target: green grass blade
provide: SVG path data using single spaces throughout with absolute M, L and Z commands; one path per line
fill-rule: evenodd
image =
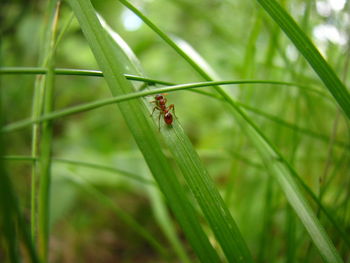
M 253 262 L 250 252 L 240 232 L 227 207 L 219 193 L 211 177 L 203 166 L 197 153 L 195 152 L 191 143 L 187 136 L 184 136 L 184 132 L 178 121 L 173 124 L 172 129 L 162 128 L 167 130 L 163 133 L 166 141 L 176 161 L 179 165 L 185 179 L 203 212 L 225 254 L 228 261 L 231 262 Z
M 57 36 L 56 40 L 54 44 L 54 48 L 52 49 L 56 50 L 61 41 L 71 25 L 74 18 L 75 17 L 73 13 L 71 13 L 69 17 L 65 22 L 57 35 Z
M 128 71 L 123 73 L 125 73 L 141 75 L 144 75 L 143 72 L 140 62 L 134 53 L 125 41 L 112 29 L 100 15 L 98 15 L 99 20 L 102 26 L 105 30 L 111 43 L 111 46 L 114 50 L 116 56 L 120 58 L 120 62 L 125 65 L 129 65 L 130 66 L 124 68 Z
M 172 92 L 179 90 L 204 87 L 211 87 L 215 85 L 248 84 L 249 83 L 272 84 L 293 85 L 292 83 L 284 82 L 256 81 L 251 81 L 215 81 L 195 83 L 183 84 L 149 90 L 141 91 L 106 99 L 102 99 L 94 102 L 82 104 L 61 110 L 55 111 L 36 119 L 27 119 L 8 124 L 0 130 L 2 132 L 10 132 L 24 128 L 34 123 L 42 122 L 48 120 L 52 120 L 73 114 L 90 110 L 107 105 L 132 99 L 151 95 L 159 93 Z M 276 116 L 267 113 L 261 110 L 242 103 L 236 102 L 237 105 L 253 113 L 261 116 L 286 127 L 309 136 L 312 138 L 328 142 L 329 140 L 328 136 L 321 134 L 285 121 Z M 158 83 L 158 82 L 163 84 L 163 81 L 140 77 L 139 76 L 127 75 L 127 78 L 135 80 L 142 80 L 146 82 Z M 349 144 L 343 141 L 336 140 L 335 143 L 338 147 L 348 148 Z M 196 91 L 198 93 L 218 99 L 223 100 L 220 96 L 211 94 L 203 91 Z M 171 82 L 166 84 L 172 84 Z
M 50 199 L 51 169 L 51 157 L 53 133 L 52 121 L 46 121 L 42 123 L 40 147 L 39 176 L 38 211 L 38 247 L 41 259 L 44 262 L 48 262 L 49 254 L 49 238 L 50 232 L 49 225 L 50 207 L 49 209 Z M 52 18 L 52 22 L 48 29 L 49 30 L 48 49 L 45 65 L 47 64 L 48 72 L 44 81 L 44 89 L 42 111 L 39 111 L 40 114 L 47 114 L 53 111 L 55 74 L 54 72 L 55 50 L 55 43 L 58 15 L 60 8 L 60 1 L 53 1 L 49 3 L 54 6 L 54 12 Z
M 242 80 L 230 80 L 220 81 L 220 84 L 213 83 L 213 85 L 219 85 L 242 84 L 265 84 L 274 85 L 289 86 L 293 86 L 297 88 L 304 89 L 307 91 L 312 92 L 321 96 L 326 99 L 332 98 L 326 94 L 313 87 L 299 83 L 290 82 L 286 81 L 266 80 L 253 80 L 246 79 Z M 36 74 L 40 75 L 47 74 L 47 69 L 38 67 L 0 67 L 0 74 Z M 55 68 L 54 71 L 56 75 L 65 75 L 88 76 L 103 77 L 103 73 L 98 70 L 72 69 L 66 68 Z M 175 83 L 161 80 L 148 78 L 143 76 L 136 75 L 134 74 L 123 74 L 129 80 L 139 81 L 147 83 L 150 85 L 160 84 L 161 85 L 176 85 Z M 187 83 L 181 85 L 186 85 L 191 84 L 193 85 L 197 83 Z
M 52 57 L 52 38 L 53 32 L 52 28 L 55 18 L 55 1 L 49 1 L 47 4 L 47 9 L 46 14 L 48 18 L 44 20 L 44 24 L 43 29 L 40 49 L 41 49 L 39 61 L 40 66 L 44 67 L 48 75 L 48 71 L 47 64 L 49 57 Z M 37 205 L 39 181 L 41 179 L 40 172 L 40 162 L 33 162 L 31 170 L 32 175 L 31 178 L 31 233 L 33 241 L 37 243 L 39 238 L 38 223 L 38 209 L 39 203 Z M 43 76 L 37 76 L 35 81 L 34 88 L 32 111 L 32 119 L 39 118 L 43 114 L 46 83 L 47 75 Z M 42 144 L 40 135 L 42 128 L 40 124 L 34 123 L 32 127 L 31 154 L 33 158 L 39 156 L 40 148 Z
M 173 249 L 182 263 L 190 263 L 191 261 L 185 250 L 185 249 L 180 239 L 177 235 L 176 229 L 172 219 L 171 218 L 161 193 L 157 188 L 147 186 L 147 191 L 148 191 L 154 216 L 164 234 L 173 248 Z
M 158 222 L 158 223 L 164 234 L 167 238 L 181 262 L 187 263 L 191 262 L 184 248 L 176 234 L 176 230 L 172 223 L 172 221 L 166 207 L 162 196 L 159 189 L 150 186 L 146 186 L 148 191 L 155 218 Z M 128 65 L 128 73 L 142 75 L 143 77 L 143 70 L 139 61 L 136 56 L 131 49 L 123 39 L 111 28 L 110 28 L 100 15 L 99 19 L 103 28 L 105 29 L 109 36 L 112 41 L 112 44 L 118 57 L 125 57 L 124 64 Z M 145 87 L 151 80 L 143 81 L 142 79 L 143 85 L 140 87 Z M 145 176 L 140 178 L 146 180 Z
M 49 244 L 49 203 L 50 195 L 51 173 L 51 160 L 52 142 L 53 136 L 52 121 L 45 121 L 42 125 L 42 131 L 40 159 L 39 163 L 40 171 L 38 201 L 38 241 L 41 258 L 44 262 L 48 262 Z M 52 91 L 54 80 L 54 72 L 49 70 L 46 81 L 45 100 L 45 105 L 52 104 L 53 95 Z M 48 114 L 52 110 L 52 106 L 48 106 L 44 112 L 44 113 Z
M 60 163 L 73 165 L 86 167 L 98 170 L 105 171 L 117 174 L 137 181 L 141 183 L 145 183 L 151 186 L 154 186 L 154 182 L 138 175 L 108 166 L 103 165 L 84 162 L 80 161 L 70 160 L 58 158 L 52 158 L 52 161 Z M 307 185 L 303 181 L 300 177 L 295 174 L 294 175 L 296 179 L 305 191 L 320 208 L 324 213 L 332 224 L 337 230 L 345 242 L 348 248 L 350 248 L 350 240 L 346 232 L 342 228 L 341 224 L 333 217 L 330 211 L 323 205 L 319 199 Z M 253 163 L 245 157 L 233 152 L 231 152 L 232 155 L 242 161 L 251 166 L 259 169 L 263 169 L 263 166 L 257 163 Z M 26 156 L 4 156 L 1 158 L 5 160 L 24 161 L 33 161 L 37 158 Z
M 193 67 L 203 78 L 207 80 L 211 80 L 207 72 L 200 67 L 194 61 L 185 51 L 178 47 L 178 45 L 165 33 L 161 30 L 149 19 L 142 12 L 129 2 L 125 0 L 117 0 L 134 13 L 149 27 L 162 39 L 171 47 Z
M 273 174 L 283 190 L 288 200 L 296 213 L 299 217 L 319 251 L 320 255 L 324 258 L 326 262 L 342 262 L 342 261 L 334 246 L 320 223 L 307 203 L 300 191 L 294 179 L 294 171 L 277 150 L 254 123 L 225 91 L 218 86 L 216 89 L 232 108 L 232 113 L 235 117 L 257 149 L 269 170 Z M 206 71 L 208 64 L 197 54 L 189 49 L 193 54 L 187 52 L 173 41 L 148 19 L 137 9 L 125 0 L 119 0 L 137 15 L 151 28 L 168 44 L 190 64 L 199 74 L 207 80 L 212 80 L 216 73 L 212 74 L 213 70 Z M 348 106 L 348 112 L 350 117 L 350 107 Z M 350 104 L 346 102 L 342 107 Z
M 315 245 L 318 249 L 320 254 L 326 262 L 343 262 L 323 227 L 308 204 L 299 187 L 295 178 L 298 176 L 294 170 L 276 148 L 268 139 L 259 128 L 246 114 L 231 97 L 221 88 L 217 86 L 217 91 L 226 101 L 231 107 L 231 112 L 258 151 L 268 170 L 278 182 L 290 204 L 308 232 Z M 193 62 L 200 55 L 196 54 L 193 58 Z M 198 63 L 198 67 L 200 67 L 200 63 L 205 60 L 201 59 Z M 207 75 L 212 75 L 209 71 Z
M 298 215 L 304 226 L 308 232 L 315 245 L 318 249 L 320 254 L 326 262 L 342 262 L 334 246 L 328 236 L 301 192 L 294 178 L 296 175 L 294 171 L 285 160 L 272 145 L 261 133 L 257 127 L 245 125 L 244 129 L 254 143 L 257 149 L 262 157 L 264 162 L 271 174 L 273 174 L 284 192 L 287 199 L 297 215 Z
M 182 172 L 187 183 L 190 189 L 197 201 L 224 253 L 229 262 L 252 262 L 252 257 L 248 248 L 240 232 L 227 207 L 219 193 L 212 179 L 201 162 L 199 157 L 178 121 L 173 124 L 171 129 L 164 127 L 163 136 L 179 167 Z M 149 19 L 131 4 L 128 1 L 120 0 L 121 3 L 130 9 L 150 25 L 154 27 L 152 29 L 157 30 L 157 27 L 152 24 Z M 157 33 L 162 35 L 163 39 L 170 40 L 169 43 L 173 43 L 166 34 L 158 30 Z
M 149 114 L 143 100 L 139 99 L 128 101 L 118 104 L 126 122 L 136 141 L 151 171 L 164 195 L 167 197 L 169 204 L 178 220 L 195 252 L 202 262 L 220 262 L 218 255 L 210 244 L 207 237 L 200 226 L 196 213 L 187 198 L 174 173 L 171 168 L 171 164 L 167 160 L 162 151 L 159 140 L 159 136 L 154 125 L 148 115 Z M 90 1 L 80 0 L 68 0 L 78 20 L 80 25 L 93 53 L 98 63 L 101 68 L 106 81 L 113 95 L 116 96 L 132 92 L 133 88 L 130 82 L 123 76 L 124 68 L 119 59 L 115 54 L 108 37 L 100 25 Z
M 2 128 L 2 132 L 8 132 L 13 131 L 17 129 L 25 127 L 29 123 L 40 122 L 45 120 L 49 120 L 75 113 L 93 109 L 99 107 L 113 103 L 118 102 L 126 101 L 132 99 L 153 95 L 158 93 L 171 92 L 193 88 L 210 87 L 217 85 L 247 84 L 252 84 L 256 83 L 261 84 L 270 84 L 291 85 L 295 85 L 287 82 L 272 81 L 248 80 L 246 81 L 213 81 L 182 84 L 159 88 L 150 90 L 146 90 L 137 92 L 131 92 L 127 94 L 112 98 L 104 99 L 94 102 L 82 104 L 82 105 L 69 108 L 48 114 L 44 117 L 39 118 L 34 120 L 26 120 L 11 124 L 8 125 Z M 147 82 L 152 81 L 157 81 L 143 78 L 142 79 Z M 136 79 L 136 77 L 134 76 L 129 79 Z M 203 93 L 206 95 L 210 95 L 209 93 Z M 139 76 L 137 79 L 141 79 Z
M 147 189 L 150 194 L 150 199 L 151 199 L 155 216 L 158 221 L 161 228 L 181 260 L 181 262 L 187 263 L 191 262 L 182 246 L 181 242 L 177 236 L 175 228 L 171 224 L 172 221 L 168 212 L 162 196 L 158 189 L 154 187 L 155 183 L 150 179 L 118 169 L 108 166 L 78 161 L 56 158 L 52 158 L 52 162 L 91 168 L 96 170 L 109 172 L 132 179 L 138 182 L 147 184 Z M 125 222 L 134 221 L 131 217 L 129 221 L 130 216 L 126 214 L 118 208 L 116 208 L 114 203 L 112 204 L 105 196 L 92 186 L 91 186 L 81 178 L 69 177 L 66 178 L 75 183 L 97 197 L 104 204 L 115 212 L 118 217 L 121 212 L 121 219 L 126 218 Z M 37 159 L 29 156 L 3 156 L 2 159 L 12 161 L 27 161 L 31 162 Z M 161 253 L 165 254 L 165 249 L 160 246 L 157 241 L 150 237 L 148 231 L 144 229 L 142 232 L 144 231 L 146 240 L 150 239 L 155 246 L 156 249 L 160 249 Z M 137 225 L 139 224 L 136 222 L 132 222 L 130 226 Z M 136 232 L 138 232 L 136 228 Z
M 35 244 L 31 238 L 30 229 L 23 215 L 22 215 L 17 197 L 17 193 L 15 192 L 13 184 L 4 162 L 3 157 L 0 161 L 0 226 L 1 232 L 0 237 L 1 247 L 1 251 L 5 253 L 1 258 L 5 260 L 8 259 L 8 262 L 14 262 L 12 263 L 22 262 L 20 245 L 21 237 L 23 242 L 21 247 L 24 248 L 27 253 L 26 259 L 33 263 L 39 263 L 39 261 L 35 247 Z M 1 157 L 5 152 L 5 146 L 2 135 L 0 133 L 0 151 Z M 2 123 L 3 116 L 0 116 L 0 123 Z M 0 99 L 0 108 L 2 105 Z
M 117 174 L 124 177 L 129 178 L 141 183 L 147 184 L 151 186 L 155 186 L 155 182 L 151 180 L 147 179 L 136 174 L 132 173 L 110 166 L 103 165 L 99 164 L 95 164 L 90 162 L 85 162 L 81 161 L 64 159 L 60 158 L 52 158 L 53 163 L 54 162 L 72 165 L 90 168 L 93 169 L 112 173 Z M 27 156 L 15 156 L 11 155 L 13 156 L 5 156 L 1 157 L 5 160 L 22 161 L 30 161 L 32 162 L 38 159 L 36 158 L 35 158 Z
M 34 243 L 32 241 L 28 225 L 23 216 L 20 212 L 19 208 L 19 204 L 13 186 L 12 182 L 6 170 L 4 165 L 3 160 L 0 160 L 0 178 L 1 182 L 0 187 L 0 226 L 3 235 L 0 235 L 0 239 L 5 246 L 5 253 L 7 249 L 9 262 L 22 262 L 21 259 L 19 246 L 20 236 L 21 236 L 23 241 L 24 247 L 28 253 L 28 258 L 31 262 L 36 263 L 40 263 L 36 252 Z M 4 146 L 1 143 L 0 141 L 0 146 Z
M 0 74 L 36 74 L 40 75 L 47 74 L 47 68 L 41 67 L 1 67 L 0 70 Z M 62 69 L 56 68 L 55 70 L 55 74 L 58 75 L 71 75 L 86 76 L 90 76 L 103 77 L 102 71 L 96 70 L 72 69 Z
M 350 119 L 350 97 L 349 93 L 344 85 L 335 73 L 306 35 L 288 13 L 274 0 L 257 0 L 279 26 L 286 34 L 294 44 L 299 51 L 306 59 L 311 66 L 321 79 L 334 98 L 347 116 Z
M 186 154 L 190 153 L 190 159 L 177 158 L 182 154 L 174 155 L 174 158 L 178 160 L 178 164 L 183 173 L 185 172 L 185 178 L 189 176 L 191 171 L 200 180 L 194 181 L 187 181 L 201 207 L 217 237 L 229 259 L 237 262 L 241 260 L 250 261 L 250 255 L 243 240 L 235 226 L 233 220 L 224 204 L 218 193 L 214 186 L 214 184 L 204 172 L 203 174 L 203 168 L 198 165 L 200 159 L 192 159 L 196 156 L 191 144 L 184 144 L 182 149 Z M 98 30 L 92 30 L 90 36 L 86 24 L 91 23 L 91 29 L 93 29 L 93 23 L 79 14 L 80 10 L 74 8 L 80 8 L 87 12 L 88 10 L 86 2 L 79 5 L 79 1 L 70 1 L 82 28 L 98 61 L 104 56 L 106 64 L 112 67 L 111 72 L 113 69 L 113 64 L 110 59 L 110 52 L 106 52 L 108 48 L 108 45 L 103 45 L 105 42 L 103 38 L 103 34 L 98 35 Z M 213 184 L 209 191 L 216 191 L 212 196 L 207 197 L 196 193 L 196 182 L 201 187 L 206 187 L 203 189 L 208 189 L 208 185 Z M 110 75 L 114 79 L 120 77 L 119 82 L 125 82 L 126 79 L 121 75 L 114 76 L 118 69 L 119 65 L 115 65 L 115 72 Z M 104 75 L 108 83 L 110 67 L 106 67 L 104 71 Z M 130 119 L 130 114 L 136 114 L 136 112 L 130 112 L 129 108 L 128 113 Z M 121 88 L 125 90 L 124 83 L 120 83 Z M 174 124 L 174 129 L 170 129 L 173 131 L 179 129 Z M 201 179 L 201 175 L 204 175 L 204 181 Z M 179 134 L 183 137 L 181 129 Z M 99 65 L 103 67 L 104 62 Z M 232 242 L 221 242 L 223 241 L 234 241 Z M 211 205 L 208 205 L 208 198 Z M 195 161 L 195 165 L 193 165 L 193 160 Z M 178 141 L 179 144 L 184 142 Z M 88 18 L 92 19 L 92 15 Z M 220 219 L 224 219 L 224 221 L 218 220 Z M 110 83 L 110 88 L 113 90 Z M 215 198 L 211 200 L 210 198 Z

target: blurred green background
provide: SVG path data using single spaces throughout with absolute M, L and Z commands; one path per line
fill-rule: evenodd
M 255 1 L 181 0 L 140 0 L 132 2 L 164 31 L 184 40 L 198 52 L 223 80 L 257 79 L 290 81 L 309 86 L 327 95 L 322 95 L 292 87 L 260 85 L 245 85 L 226 88 L 238 101 L 265 113 L 323 136 L 325 139 L 288 128 L 259 114 L 247 112 L 296 169 L 298 173 L 316 194 L 324 186 L 318 182 L 325 179 L 324 202 L 340 219 L 349 232 L 349 207 L 350 182 L 349 165 L 349 125 L 316 75 L 286 37 Z M 302 227 L 290 209 L 281 191 L 267 174 L 254 148 L 233 118 L 217 100 L 187 91 L 168 94 L 169 103 L 175 104 L 176 114 L 211 175 L 215 180 L 257 262 L 289 262 L 286 257 L 291 249 L 299 260 L 309 254 L 309 262 L 321 262 L 315 249 L 309 247 L 309 241 Z M 163 262 L 157 253 L 109 210 L 66 178 L 78 176 L 85 179 L 111 198 L 120 207 L 127 211 L 162 242 L 167 242 L 155 220 L 147 191 L 144 184 L 118 176 L 114 173 L 54 161 L 52 169 L 51 218 L 52 232 L 50 250 L 51 262 Z M 53 157 L 81 161 L 110 166 L 150 179 L 149 171 L 117 107 L 113 105 L 59 119 L 54 121 Z M 95 1 L 94 6 L 111 27 L 128 43 L 140 61 L 146 76 L 176 83 L 203 81 L 183 60 L 133 14 L 116 1 Z M 349 86 L 349 56 L 350 6 L 349 1 L 334 0 L 300 1 L 280 1 L 314 42 L 341 79 Z M 37 66 L 42 49 L 40 45 L 47 1 L 10 1 L 1 2 L 1 66 L 12 67 Z M 102 78 L 76 76 L 57 76 L 55 82 L 55 110 L 112 96 Z M 6 124 L 30 117 L 35 75 L 1 75 L 2 114 Z M 57 48 L 56 68 L 99 69 L 75 18 Z M 7 161 L 6 165 L 20 197 L 21 207 L 29 217 L 30 195 L 30 162 Z M 31 128 L 5 134 L 7 155 L 31 155 Z M 349 254 L 326 221 L 321 218 L 336 246 L 349 261 Z M 60 30 L 72 14 L 69 6 L 63 2 L 58 24 Z M 190 255 L 193 255 L 178 227 L 178 233 Z M 295 234 L 295 240 L 284 239 L 291 231 Z M 338 146 L 335 141 L 343 142 L 347 147 Z M 169 262 L 180 262 L 175 258 Z

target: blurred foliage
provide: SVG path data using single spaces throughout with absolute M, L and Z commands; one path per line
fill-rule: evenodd
M 299 259 L 308 254 L 311 262 L 320 262 L 316 251 L 309 247 L 309 241 L 295 216 L 286 210 L 286 201 L 281 192 L 269 178 L 255 150 L 235 122 L 218 101 L 186 91 L 169 94 L 168 101 L 175 104 L 177 116 L 199 153 L 209 172 L 217 182 L 257 262 L 282 262 L 291 244 L 297 244 L 295 255 Z M 135 4 L 166 32 L 181 38 L 191 44 L 224 79 L 266 79 L 297 82 L 325 91 L 318 78 L 299 55 L 291 43 L 266 15 L 256 1 L 180 0 L 176 1 L 134 0 Z M 113 215 L 85 193 L 67 180 L 66 176 L 82 176 L 103 191 L 117 204 L 129 212 L 161 241 L 165 240 L 154 220 L 145 187 L 111 173 L 60 163 L 53 165 L 51 262 L 163 262 L 151 248 Z M 90 162 L 112 166 L 146 177 L 149 172 L 117 108 L 112 105 L 54 121 L 54 157 Z M 252 113 L 254 120 L 294 166 L 303 179 L 317 194 L 320 190 L 319 178 L 326 174 L 326 191 L 323 199 L 349 232 L 349 148 L 338 147 L 284 127 Z M 331 137 L 338 109 L 335 104 L 316 95 L 293 88 L 277 86 L 250 85 L 226 88 L 236 94 L 238 100 L 287 121 Z M 125 23 L 136 18 L 116 1 L 95 1 L 95 8 L 131 47 L 140 61 L 147 76 L 157 79 L 180 83 L 193 82 L 202 80 L 182 59 L 143 24 L 131 32 Z M 326 0 L 310 1 L 280 1 L 314 41 L 327 60 L 349 87 L 349 59 L 350 5 L 348 0 L 341 10 L 330 9 L 328 15 L 320 12 L 320 3 L 329 4 Z M 0 11 L 1 53 L 1 66 L 36 66 L 41 52 L 40 46 L 46 1 L 7 1 L 2 2 Z M 7 124 L 30 116 L 35 76 L 27 75 L 1 75 L 2 115 Z M 75 76 L 56 76 L 55 108 L 59 109 L 111 96 L 102 78 Z M 56 68 L 99 69 L 75 18 L 57 48 Z M 22 208 L 29 215 L 29 194 L 30 162 L 6 162 L 19 196 Z M 7 155 L 30 155 L 31 128 L 6 134 Z M 340 116 L 334 139 L 349 143 L 349 129 L 347 120 Z M 349 253 L 325 220 L 321 218 L 341 255 L 349 257 Z M 64 2 L 59 19 L 60 29 L 72 14 L 69 6 Z M 332 27 L 333 39 L 327 35 L 327 30 L 323 28 L 323 38 L 316 34 L 316 27 L 323 26 Z M 290 239 L 288 220 L 294 220 L 294 241 Z

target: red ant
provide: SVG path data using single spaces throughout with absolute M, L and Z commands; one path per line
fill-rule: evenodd
M 171 109 L 173 113 L 176 118 L 174 104 L 169 105 L 168 107 L 166 106 L 167 100 L 164 95 L 167 95 L 165 94 L 157 94 L 154 101 L 152 101 L 153 104 L 154 102 L 156 106 L 153 109 L 151 116 L 153 116 L 154 112 L 156 109 L 159 110 L 159 116 L 158 121 L 159 129 L 160 131 L 160 119 L 162 115 L 164 120 L 164 121 L 167 125 L 171 125 L 173 121 L 173 116 L 170 111 Z

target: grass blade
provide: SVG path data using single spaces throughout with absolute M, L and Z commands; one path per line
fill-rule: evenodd
M 42 123 L 40 147 L 39 175 L 38 212 L 38 246 L 41 259 L 44 262 L 48 262 L 49 254 L 49 238 L 50 232 L 49 228 L 50 204 L 51 165 L 52 137 L 53 139 L 53 127 L 51 121 L 47 121 Z M 48 72 L 45 79 L 43 81 L 44 88 L 43 93 L 43 105 L 38 105 L 38 114 L 47 114 L 53 111 L 55 74 L 54 71 L 55 49 L 56 28 L 57 28 L 58 15 L 60 8 L 60 1 L 53 1 L 49 3 L 54 6 L 54 12 L 52 18 L 52 23 L 49 28 L 49 36 L 50 36 L 47 56 L 46 59 L 46 63 L 48 68 Z M 36 213 L 35 209 L 32 213 Z
M 220 87 L 216 86 L 217 91 L 227 102 L 232 107 L 231 111 L 259 152 L 269 170 L 275 177 L 279 183 L 287 198 L 297 215 L 298 215 L 314 243 L 318 249 L 320 254 L 326 262 L 342 262 L 342 261 L 334 246 L 320 223 L 309 206 L 306 200 L 301 193 L 294 178 L 296 174 L 292 168 L 257 126 L 244 112 L 228 94 Z M 125 0 L 119 0 L 137 15 L 168 44 L 194 68 L 201 76 L 207 80 L 212 80 L 215 75 L 213 70 L 206 71 L 208 64 L 193 50 L 189 49 L 194 54 L 188 53 L 172 40 L 147 18 L 135 7 Z M 350 114 L 350 106 L 348 111 Z
M 0 157 L 0 228 L 2 232 L 0 235 L 1 248 L 1 252 L 5 252 L 5 255 L 1 255 L 3 259 L 13 263 L 22 262 L 21 257 L 20 242 L 22 237 L 23 243 L 23 247 L 26 251 L 28 260 L 33 263 L 39 263 L 38 255 L 35 248 L 35 244 L 31 238 L 30 229 L 23 215 L 20 210 L 20 206 L 17 198 L 17 194 L 14 188 L 12 181 L 4 163 L 4 159 Z M 2 134 L 0 134 L 0 154 L 2 157 L 5 153 L 5 145 Z M 0 124 L 2 124 L 3 118 L 4 115 L 0 115 Z M 0 93 L 0 106 L 2 109 L 2 98 Z
M 98 108 L 107 105 L 127 100 L 151 95 L 159 93 L 172 92 L 179 90 L 203 87 L 208 87 L 216 85 L 246 84 L 251 83 L 258 83 L 262 84 L 265 82 L 256 80 L 258 81 L 215 81 L 195 83 L 183 84 L 149 90 L 130 93 L 130 94 L 123 95 L 112 98 L 104 99 L 67 108 L 60 110 L 58 110 L 42 116 L 36 119 L 27 119 L 8 124 L 0 130 L 2 132 L 9 132 L 24 128 L 30 125 L 48 120 L 52 120 L 66 116 Z M 239 102 L 235 103 L 242 108 L 288 128 L 307 135 L 311 138 L 320 140 L 327 143 L 329 140 L 328 136 L 296 125 L 288 122 L 276 116 L 267 113 L 261 110 Z M 164 83 L 165 82 L 136 76 L 127 75 L 128 80 L 129 79 L 148 82 Z M 220 96 L 202 91 L 196 91 L 201 94 L 218 99 L 223 100 Z M 348 148 L 349 144 L 344 141 L 337 140 L 335 143 L 338 147 Z M 280 82 L 271 82 L 267 81 L 266 84 L 276 84 Z M 286 82 L 279 83 L 285 85 L 294 84 Z M 167 84 L 172 85 L 172 83 L 168 83 Z
M 315 245 L 318 249 L 320 254 L 326 262 L 343 262 L 329 237 L 309 205 L 308 204 L 299 187 L 295 178 L 295 177 L 299 177 L 291 166 L 272 143 L 268 139 L 259 128 L 224 90 L 217 86 L 217 91 L 226 101 L 231 107 L 231 112 L 258 151 L 268 170 L 278 182 L 290 204 L 308 232 Z M 210 71 L 206 74 L 210 77 Z M 197 67 L 200 67 L 199 62 Z
M 146 161 L 160 188 L 167 199 L 194 250 L 199 258 L 204 262 L 220 262 L 219 257 L 209 242 L 198 222 L 199 222 L 195 212 L 187 198 L 174 173 L 171 169 L 171 164 L 168 162 L 161 149 L 157 132 L 148 115 L 149 114 L 143 101 L 140 99 L 120 103 L 118 105 Z M 68 0 L 78 20 L 80 25 L 94 55 L 103 73 L 109 87 L 114 96 L 122 95 L 133 91 L 132 85 L 123 75 L 124 71 L 124 67 L 120 62 L 120 58 L 116 56 L 106 34 L 102 28 L 98 20 L 90 1 L 76 0 Z
M 184 136 L 184 132 L 179 122 L 175 122 L 172 129 L 170 129 L 163 133 L 167 143 L 176 161 L 179 165 L 185 179 L 209 223 L 229 262 L 253 262 L 250 252 L 240 232 L 227 207 L 219 193 L 213 181 L 203 166 L 197 153 L 193 150 L 193 146 L 188 138 Z
M 154 216 L 159 225 L 172 247 L 175 252 L 182 263 L 190 263 L 191 261 L 185 250 L 185 249 L 180 239 L 177 234 L 177 232 L 169 213 L 163 197 L 161 193 L 158 189 L 154 187 L 146 186 L 149 196 L 151 203 Z
M 171 223 L 172 220 L 169 215 L 161 194 L 158 189 L 154 187 L 155 183 L 150 179 L 128 172 L 108 166 L 78 161 L 56 158 L 52 158 L 53 162 L 71 165 L 92 168 L 101 171 L 105 171 L 113 173 L 117 175 L 126 177 L 142 183 L 146 184 L 147 190 L 152 203 L 155 216 L 169 241 L 172 245 L 174 250 L 178 255 L 182 262 L 187 263 L 191 262 L 186 253 L 176 233 L 175 227 Z M 144 228 L 141 226 L 133 227 L 134 225 L 138 225 L 126 212 L 122 211 L 104 195 L 87 182 L 81 178 L 73 178 L 67 176 L 67 179 L 73 182 L 93 195 L 102 202 L 101 203 L 112 209 L 127 225 L 131 220 L 131 226 L 137 231 L 139 227 Z M 166 254 L 164 249 L 157 241 L 152 238 L 146 229 L 144 229 L 139 233 L 142 235 L 153 244 L 155 248 L 160 250 L 161 254 Z M 2 159 L 12 161 L 27 161 L 31 162 L 35 160 L 35 158 L 28 156 L 3 156 Z
M 172 246 L 179 259 L 182 261 L 180 262 L 189 263 L 190 261 L 176 233 L 175 227 L 173 225 L 160 191 L 156 187 L 146 186 L 154 213 L 155 218 L 158 222 L 158 223 L 164 234 Z M 104 28 L 110 37 L 113 46 L 118 57 L 126 57 L 124 64 L 129 65 L 128 68 L 129 69 L 128 73 L 140 75 L 144 76 L 143 70 L 139 61 L 136 56 L 131 49 L 123 39 L 111 28 L 110 28 L 100 15 L 99 19 L 103 28 Z M 143 82 L 142 87 L 146 87 L 149 82 Z M 146 180 L 143 176 L 142 179 Z
M 147 179 L 136 174 L 131 173 L 120 169 L 115 168 L 115 167 L 98 164 L 97 164 L 75 160 L 71 160 L 59 158 L 52 158 L 53 163 L 54 162 L 85 167 L 93 169 L 112 173 L 117 174 L 126 178 L 129 178 L 141 183 L 147 184 L 151 186 L 155 186 L 155 182 L 151 180 Z M 16 156 L 10 155 L 12 156 L 4 156 L 1 158 L 5 160 L 22 161 L 34 161 L 38 158 L 35 158 L 27 156 Z
M 349 93 L 344 85 L 335 73 L 306 35 L 288 13 L 274 0 L 257 0 L 264 9 L 286 34 L 294 44 L 299 51 L 306 59 L 311 66 L 321 79 L 334 98 L 347 116 L 350 119 L 350 97 Z
M 52 46 L 52 37 L 53 33 L 52 28 L 55 18 L 55 1 L 49 1 L 47 4 L 47 15 L 50 19 L 45 20 L 42 39 L 41 48 L 44 52 L 40 52 L 39 64 L 44 67 L 48 75 L 47 63 L 52 54 L 51 50 Z M 34 242 L 38 242 L 38 209 L 38 190 L 40 175 L 40 162 L 33 162 L 31 170 L 32 175 L 31 176 L 31 234 Z M 32 111 L 32 119 L 39 118 L 43 113 L 46 83 L 47 75 L 43 76 L 37 76 L 34 87 Z M 34 159 L 39 155 L 41 142 L 40 141 L 41 125 L 35 122 L 32 126 L 31 154 Z
M 22 237 L 23 243 L 25 248 L 28 253 L 29 258 L 31 262 L 36 263 L 40 263 L 36 252 L 34 243 L 32 241 L 28 227 L 28 225 L 23 216 L 20 212 L 19 208 L 19 204 L 13 186 L 12 182 L 6 170 L 4 165 L 3 160 L 0 160 L 0 178 L 1 182 L 0 187 L 0 226 L 3 231 L 3 235 L 0 239 L 4 241 L 5 247 L 9 255 L 8 255 L 10 262 L 22 262 L 20 258 L 20 252 L 19 245 L 20 237 Z M 0 141 L 0 149 L 3 149 L 3 145 Z
M 179 167 L 182 172 L 187 183 L 203 212 L 209 224 L 225 255 L 229 262 L 252 262 L 252 257 L 248 248 L 240 232 L 227 207 L 219 193 L 212 179 L 201 162 L 199 157 L 178 121 L 173 124 L 172 129 L 162 128 L 165 130 L 162 134 Z M 153 25 L 147 17 L 130 3 L 124 0 L 120 0 L 120 2 L 139 16 L 142 20 L 147 21 L 147 24 L 154 27 L 152 29 L 157 30 L 157 27 Z M 170 39 L 166 34 L 158 30 L 157 33 L 162 35 L 163 39 Z
M 140 63 L 136 56 L 126 42 L 110 27 L 102 17 L 102 16 L 98 15 L 99 20 L 102 26 L 105 30 L 111 43 L 111 47 L 115 48 L 114 49 L 115 55 L 120 58 L 122 64 L 129 65 L 129 66 L 124 68 L 128 71 L 124 73 L 143 75 L 143 71 Z

